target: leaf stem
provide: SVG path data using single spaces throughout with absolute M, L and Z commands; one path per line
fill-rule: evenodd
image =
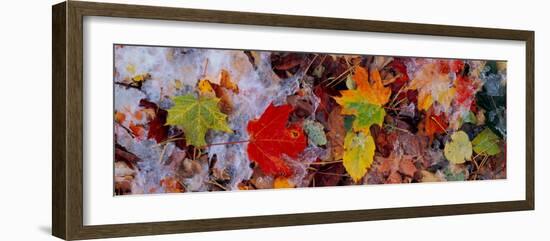
M 208 146 L 224 145 L 236 144 L 245 143 L 249 142 L 251 140 L 243 140 L 239 141 L 235 141 L 227 142 L 216 143 L 208 144 L 200 147 L 198 148 L 210 147 Z
M 352 66 L 346 70 L 342 73 L 327 84 L 324 86 L 329 87 L 335 82 L 338 83 L 340 82 L 336 80 L 338 80 L 342 77 L 344 76 L 355 68 L 355 66 Z M 322 83 L 328 81 L 328 79 L 325 80 L 320 82 Z
M 177 137 L 179 138 L 169 138 L 157 144 L 157 146 L 159 146 L 165 144 L 169 142 L 177 141 L 181 140 L 185 140 L 187 138 L 181 137 Z
M 314 173 L 318 174 L 327 175 L 336 176 L 349 177 L 349 175 L 347 174 L 330 173 L 327 172 L 318 171 Z
M 122 124 L 116 121 L 115 122 L 116 124 L 122 128 L 133 138 L 135 138 L 135 136 L 132 132 L 132 131 Z
M 227 191 L 227 188 L 226 188 L 217 182 L 215 181 L 209 180 L 207 181 L 206 182 L 206 183 L 214 185 L 220 188 L 225 191 Z
M 167 145 L 164 145 L 160 154 L 158 162 L 162 164 L 163 163 L 163 159 L 165 151 L 166 151 Z
M 322 165 L 331 164 L 340 163 L 343 161 L 341 160 L 336 160 L 338 161 L 334 161 L 318 162 L 314 162 L 309 165 Z

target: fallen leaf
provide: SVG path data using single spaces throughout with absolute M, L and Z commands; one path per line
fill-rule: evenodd
M 400 174 L 396 171 L 393 171 L 386 180 L 385 184 L 397 184 L 402 183 L 402 178 Z
M 451 163 L 458 164 L 464 163 L 467 160 L 471 160 L 472 152 L 472 144 L 469 139 L 467 134 L 463 131 L 459 131 L 451 134 L 451 141 L 446 144 L 444 150 L 444 155 Z
M 221 112 L 218 106 L 219 99 L 214 97 L 209 97 L 199 96 L 198 98 L 191 94 L 173 97 L 174 106 L 167 110 L 168 111 L 167 124 L 170 125 L 174 125 L 182 127 L 186 138 L 187 144 L 199 147 L 206 145 L 205 136 L 208 130 L 224 131 L 222 132 L 232 133 L 232 131 L 227 124 L 227 116 Z
M 355 72 L 352 78 L 356 83 L 358 91 L 366 98 L 367 102 L 377 105 L 383 105 L 387 103 L 391 94 L 391 89 L 383 85 L 379 71 L 376 69 L 371 70 L 370 74 L 373 84 L 370 83 L 368 73 L 366 69 L 360 66 L 355 66 Z
M 367 170 L 371 165 L 373 161 L 374 154 L 375 148 L 374 140 L 371 135 L 367 135 L 363 132 L 356 133 L 351 131 L 346 134 L 344 142 L 344 147 L 343 164 L 346 170 L 350 175 L 355 182 L 357 182 L 366 174 Z
M 154 139 L 158 143 L 165 141 L 168 137 L 168 133 L 170 127 L 165 125 L 168 112 L 158 107 L 158 105 L 145 99 L 141 99 L 139 105 L 139 106 L 150 112 L 148 124 L 149 128 L 148 131 L 147 138 Z M 185 147 L 185 141 L 181 139 L 178 143 L 180 147 Z
M 185 192 L 185 188 L 183 186 L 176 178 L 172 177 L 166 177 L 160 180 L 160 186 L 164 188 L 166 193 L 178 193 Z
M 239 93 L 239 89 L 237 85 L 233 82 L 232 81 L 229 73 L 227 70 L 223 69 L 220 73 L 220 86 L 232 91 L 237 94 Z
M 345 90 L 340 92 L 342 96 L 340 97 L 335 97 L 336 102 L 342 106 L 341 114 L 346 115 L 352 115 L 356 117 L 353 123 L 353 129 L 356 131 L 364 131 L 367 135 L 370 131 L 370 126 L 376 124 L 381 126 L 384 120 L 386 113 L 382 105 L 388 102 L 391 93 L 391 89 L 383 86 L 380 76 L 377 70 L 372 71 L 371 74 L 373 76 L 374 82 L 372 85 L 369 83 L 367 70 L 359 66 L 356 66 L 356 71 L 353 77 L 357 85 L 357 90 Z
M 429 111 L 425 118 L 423 123 L 424 125 L 425 135 L 433 139 L 434 134 L 438 134 L 445 133 L 448 126 L 447 122 L 443 113 L 442 112 L 439 116 L 434 114 Z
M 328 128 L 329 130 L 327 136 L 329 143 L 330 149 L 334 160 L 338 160 L 342 159 L 344 151 L 344 140 L 345 136 L 344 117 L 340 114 L 341 110 L 341 106 L 336 106 L 330 113 L 328 119 Z
M 452 86 L 452 82 L 447 70 L 441 69 L 441 64 L 435 63 L 431 63 L 423 66 L 416 74 L 407 87 L 407 90 L 418 90 L 418 104 L 417 108 L 420 110 L 427 110 L 436 102 L 443 107 L 447 111 L 456 95 L 456 90 Z
M 203 95 L 207 95 L 212 96 L 215 94 L 212 85 L 208 79 L 202 79 L 198 82 L 197 87 L 197 88 L 200 94 Z
M 276 177 L 273 183 L 273 188 L 277 189 L 288 188 L 294 188 L 295 186 L 293 182 L 287 178 L 283 177 Z
M 315 121 L 307 120 L 303 122 L 303 128 L 306 134 L 307 134 L 308 140 L 311 144 L 319 146 L 322 146 L 327 144 L 327 139 L 324 130 L 324 126 L 320 123 Z
M 445 179 L 438 175 L 433 173 L 426 170 L 422 170 L 421 172 L 422 176 L 421 182 L 438 182 L 445 181 Z
M 399 168 L 399 172 L 410 177 L 414 177 L 414 175 L 417 170 L 417 169 L 412 160 L 408 159 L 403 159 L 400 161 Z
M 121 124 L 125 122 L 124 121 L 126 120 L 126 117 L 124 113 L 120 112 L 115 112 L 115 121 Z
M 488 155 L 490 156 L 495 155 L 501 152 L 498 142 L 500 141 L 500 138 L 495 134 L 488 128 L 485 128 L 482 132 L 477 135 L 472 141 L 473 149 L 476 153 L 481 154 Z
M 258 164 L 261 170 L 266 174 L 271 175 L 288 177 L 292 174 L 292 170 L 283 159 L 283 154 L 291 158 L 295 158 L 306 148 L 306 139 L 302 127 L 298 125 L 293 125 L 287 126 L 289 116 L 293 108 L 289 105 L 275 106 L 271 103 L 259 119 L 255 119 L 248 122 L 247 128 L 250 138 L 247 148 L 247 152 L 250 159 Z

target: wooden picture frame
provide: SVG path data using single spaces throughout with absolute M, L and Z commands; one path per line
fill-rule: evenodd
M 52 187 L 52 232 L 54 236 L 68 240 L 179 233 L 303 225 L 436 216 L 528 210 L 534 209 L 534 62 L 534 31 L 451 26 L 362 20 L 234 12 L 116 4 L 68 1 L 53 6 L 52 24 L 53 28 L 52 51 L 53 108 Z M 411 207 L 296 214 L 207 219 L 195 220 L 89 226 L 83 225 L 83 63 L 83 16 L 103 16 L 119 18 L 136 18 L 199 22 L 307 28 L 439 36 L 522 41 L 526 43 L 525 57 L 526 63 L 526 154 L 525 158 L 526 172 L 525 200 L 466 204 Z

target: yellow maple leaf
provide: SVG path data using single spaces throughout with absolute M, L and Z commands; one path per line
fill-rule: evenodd
M 375 149 L 375 145 L 373 137 L 362 132 L 356 133 L 350 130 L 346 135 L 344 141 L 344 147 L 343 164 L 346 170 L 353 180 L 357 182 L 365 175 L 368 169 L 372 165 Z

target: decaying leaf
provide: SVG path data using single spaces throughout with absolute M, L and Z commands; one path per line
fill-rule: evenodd
M 435 174 L 426 170 L 423 170 L 421 171 L 422 177 L 421 181 L 424 182 L 438 182 L 445 181 L 445 178 L 442 177 L 442 175 Z
M 418 90 L 418 104 L 417 108 L 420 110 L 427 110 L 436 102 L 446 110 L 450 107 L 451 103 L 455 96 L 457 90 L 452 85 L 452 81 L 447 70 L 441 68 L 442 66 L 435 63 L 431 63 L 423 66 L 422 70 L 416 74 L 407 87 L 408 90 Z
M 184 187 L 176 178 L 172 177 L 166 177 L 160 180 L 160 186 L 164 188 L 166 193 L 178 193 L 185 192 L 185 188 Z
M 328 126 L 329 130 L 327 136 L 329 141 L 330 149 L 332 153 L 333 159 L 337 160 L 342 159 L 344 151 L 344 140 L 346 133 L 344 126 L 344 117 L 340 114 L 341 110 L 341 106 L 337 106 L 329 115 L 328 122 Z
M 324 130 L 324 126 L 318 122 L 313 121 L 309 120 L 305 120 L 307 121 L 304 121 L 303 126 L 304 130 L 307 135 L 309 143 L 314 144 L 312 145 L 322 146 L 327 144 L 327 141 L 326 136 Z
M 444 155 L 450 162 L 455 164 L 459 164 L 463 163 L 468 160 L 471 160 L 472 152 L 472 144 L 469 139 L 467 134 L 463 131 L 459 131 L 451 134 L 451 141 L 446 144 L 444 150 Z
M 228 70 L 223 69 L 220 73 L 220 86 L 232 91 L 237 94 L 239 93 L 239 89 L 237 85 L 232 81 Z

